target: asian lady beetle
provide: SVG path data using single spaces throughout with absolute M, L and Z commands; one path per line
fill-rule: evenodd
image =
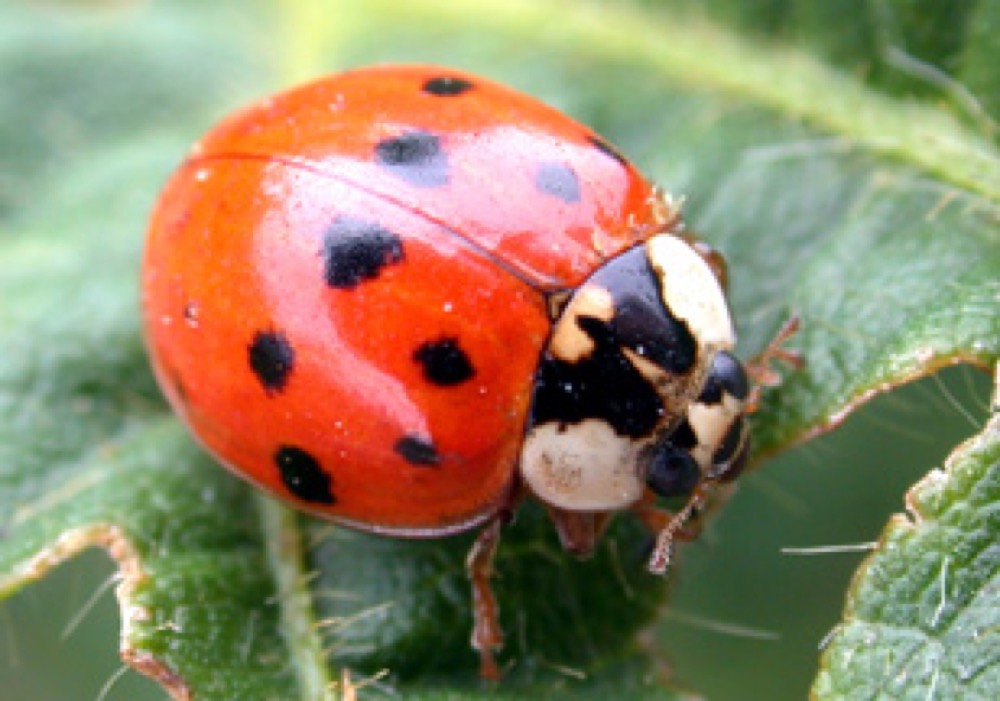
M 437 537 L 483 526 L 468 561 L 474 596 L 473 646 L 480 651 L 483 676 L 498 676 L 493 654 L 503 641 L 489 580 L 501 525 L 524 495 L 545 504 L 566 550 L 583 557 L 592 551 L 614 511 L 630 508 L 660 533 L 649 568 L 664 571 L 675 534 L 713 486 L 739 475 L 749 450 L 745 415 L 753 390 L 743 365 L 732 355 L 734 332 L 726 300 L 721 256 L 683 231 L 676 202 L 646 181 L 622 154 L 591 130 L 525 95 L 467 73 L 431 66 L 387 66 L 347 71 L 263 100 L 226 119 L 197 144 L 166 186 L 152 217 L 143 271 L 145 328 L 154 371 L 170 403 L 207 450 L 236 473 L 306 511 L 366 531 L 404 537 Z M 654 509 L 655 496 L 688 496 L 687 506 L 672 517 Z

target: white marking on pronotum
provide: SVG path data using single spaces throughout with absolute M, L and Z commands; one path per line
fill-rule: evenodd
M 613 297 L 607 289 L 596 285 L 585 285 L 573 297 L 567 308 L 563 312 L 553 332 L 550 347 L 552 354 L 565 362 L 576 363 L 593 353 L 595 349 L 594 341 L 580 326 L 578 321 L 581 316 L 593 317 L 609 323 L 613 319 L 615 311 Z
M 673 235 L 663 234 L 652 237 L 646 244 L 650 263 L 660 279 L 664 305 L 677 318 L 685 323 L 701 348 L 710 350 L 731 349 L 735 343 L 735 333 L 723 290 L 708 264 L 687 242 Z

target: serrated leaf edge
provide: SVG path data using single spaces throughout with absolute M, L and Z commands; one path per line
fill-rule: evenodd
M 0 582 L 0 591 L 6 591 L 28 582 L 39 580 L 57 566 L 69 560 L 89 547 L 99 547 L 105 550 L 116 564 L 120 581 L 115 591 L 118 600 L 121 618 L 120 644 L 119 651 L 122 660 L 137 671 L 154 680 L 173 698 L 179 701 L 189 701 L 193 698 L 191 690 L 181 675 L 150 653 L 134 648 L 129 643 L 133 626 L 150 620 L 151 614 L 147 609 L 134 603 L 134 591 L 149 576 L 136 549 L 124 530 L 113 524 L 101 522 L 63 531 L 49 546 L 42 549 L 16 567 L 12 576 Z
M 896 541 L 903 532 L 913 533 L 923 525 L 931 522 L 935 519 L 928 516 L 920 505 L 921 495 L 931 490 L 937 492 L 954 476 L 955 471 L 963 461 L 980 450 L 984 442 L 995 441 L 1000 434 L 1000 362 L 994 366 L 995 383 L 991 415 L 982 430 L 956 446 L 946 459 L 942 467 L 932 469 L 906 492 L 904 499 L 905 513 L 895 513 L 888 519 L 875 548 L 857 568 L 847 589 L 847 597 L 841 619 L 823 642 L 818 672 L 810 692 L 810 699 L 818 700 L 826 697 L 818 694 L 818 685 L 824 674 L 831 674 L 828 658 L 836 644 L 839 633 L 846 625 L 858 621 L 854 597 L 862 581 L 869 576 L 869 571 L 875 558 L 879 556 L 891 541 Z
M 838 403 L 840 408 L 817 423 L 810 429 L 795 437 L 791 443 L 776 445 L 773 452 L 780 453 L 795 445 L 807 442 L 833 431 L 840 426 L 858 409 L 878 396 L 891 392 L 903 385 L 929 377 L 947 367 L 965 365 L 984 371 L 989 371 L 990 361 L 979 355 L 969 352 L 939 354 L 932 351 L 922 352 L 918 349 L 914 354 L 915 361 L 907 367 L 901 368 L 892 375 L 891 379 L 885 379 L 874 387 L 861 388 Z

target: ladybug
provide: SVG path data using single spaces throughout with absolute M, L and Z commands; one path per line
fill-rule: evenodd
M 503 643 L 489 577 L 501 527 L 528 496 L 544 504 L 567 552 L 589 555 L 615 511 L 630 509 L 658 534 L 649 569 L 665 571 L 674 540 L 714 487 L 739 475 L 749 447 L 746 417 L 757 391 L 732 351 L 735 341 L 721 256 L 684 230 L 677 202 L 647 181 L 622 154 L 593 131 L 534 99 L 485 79 L 445 67 L 397 65 L 352 69 L 259 101 L 222 121 L 195 145 L 166 186 L 152 215 L 142 275 L 145 334 L 154 372 L 169 402 L 203 446 L 230 470 L 302 510 L 357 529 L 391 536 L 429 538 L 482 528 L 467 561 L 473 592 L 473 646 L 480 652 L 482 676 L 498 676 L 494 653 Z M 676 515 L 658 509 L 657 497 L 686 497 Z M 781 337 L 773 343 L 761 364 L 777 354 Z

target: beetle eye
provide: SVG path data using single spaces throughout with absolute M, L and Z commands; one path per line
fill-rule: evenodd
M 697 485 L 701 478 L 701 472 L 699 466 L 692 456 L 685 450 L 674 445 L 668 441 L 658 447 L 650 462 L 649 469 L 646 480 L 649 487 L 657 494 L 662 497 L 671 497 L 689 494 Z
M 729 395 L 741 401 L 746 400 L 749 394 L 749 382 L 743 365 L 737 358 L 727 351 L 719 351 L 713 357 L 711 366 L 705 383 L 698 401 L 705 404 L 717 404 L 723 400 L 724 395 Z

